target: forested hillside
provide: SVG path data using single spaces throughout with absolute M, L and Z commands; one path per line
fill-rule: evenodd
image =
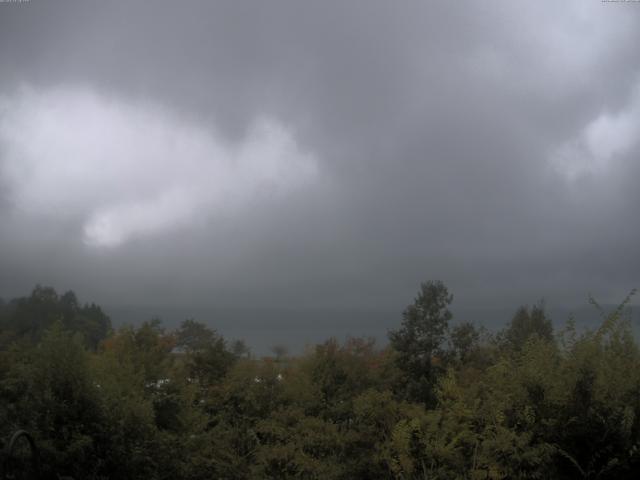
M 0 303 L 0 432 L 4 441 L 16 429 L 27 429 L 37 440 L 46 474 L 70 475 L 77 479 L 504 479 L 508 478 L 599 479 L 636 478 L 640 467 L 640 354 L 626 310 L 630 297 L 612 312 L 602 312 L 602 324 L 594 331 L 577 331 L 572 320 L 555 332 L 542 304 L 520 308 L 500 332 L 488 332 L 470 323 L 457 323 L 449 311 L 453 298 L 444 284 L 436 281 L 423 283 L 414 301 L 398 317 L 397 328 L 389 332 L 388 346 L 366 338 L 330 339 L 295 357 L 276 347 L 271 357 L 255 358 L 242 342 L 229 342 L 203 323 L 188 318 L 175 330 L 166 330 L 157 319 L 113 330 L 108 317 L 97 305 L 81 305 L 72 291 L 61 295 L 51 288 L 36 287 L 30 296 Z

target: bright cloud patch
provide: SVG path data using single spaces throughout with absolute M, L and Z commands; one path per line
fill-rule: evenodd
M 634 95 L 633 100 L 625 110 L 615 113 L 604 112 L 584 128 L 578 137 L 565 143 L 552 154 L 551 163 L 559 172 L 571 180 L 586 174 L 592 174 L 605 171 L 615 160 L 617 156 L 626 154 L 638 143 L 640 131 L 640 88 Z
M 0 99 L 0 178 L 12 203 L 24 214 L 66 218 L 80 218 L 83 223 L 83 240 L 87 245 L 113 247 L 137 236 L 157 233 L 187 225 L 201 216 L 245 208 L 254 200 L 266 201 L 274 195 L 286 194 L 312 181 L 317 173 L 316 162 L 312 155 L 301 151 L 290 131 L 273 119 L 265 118 L 256 120 L 246 137 L 237 144 L 229 143 L 212 131 L 185 122 L 154 105 L 131 105 L 85 90 L 66 89 L 41 92 L 23 91 L 16 97 Z

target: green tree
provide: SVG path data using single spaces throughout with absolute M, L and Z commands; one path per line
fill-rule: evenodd
M 198 351 L 204 349 L 216 341 L 218 337 L 215 331 L 209 328 L 204 324 L 193 319 L 187 319 L 182 322 L 175 333 L 177 347 L 185 349 L 187 351 Z
M 226 340 L 216 332 L 205 325 L 192 319 L 184 320 L 175 334 L 177 348 L 184 348 L 184 363 L 188 376 L 194 380 L 204 389 L 222 379 L 237 360 L 237 356 L 227 348 Z
M 29 350 L 21 365 L 17 365 L 14 374 L 22 378 L 24 390 L 14 401 L 15 422 L 33 433 L 40 448 L 44 464 L 55 471 L 72 475 L 76 477 L 90 477 L 98 472 L 100 463 L 94 436 L 100 431 L 104 418 L 102 413 L 100 397 L 90 369 L 90 358 L 81 341 L 81 337 L 64 330 L 61 322 L 56 322 L 44 334 L 41 344 L 36 348 Z
M 400 329 L 389 332 L 390 343 L 396 354 L 396 360 L 398 367 L 404 374 L 402 389 L 408 399 L 422 402 L 432 407 L 435 401 L 434 388 L 438 376 L 442 371 L 441 365 L 444 356 L 442 348 L 448 328 L 448 324 L 452 317 L 449 307 L 453 299 L 446 286 L 440 281 L 429 281 L 421 284 L 421 288 L 413 304 L 409 305 L 403 313 L 403 321 Z
M 450 332 L 449 340 L 451 351 L 455 359 L 462 363 L 466 362 L 472 353 L 478 346 L 480 338 L 480 333 L 472 323 L 468 322 L 464 322 L 453 327 Z
M 74 292 L 69 291 L 59 296 L 54 288 L 37 285 L 28 297 L 23 297 L 14 299 L 1 309 L 0 324 L 2 331 L 0 342 L 5 345 L 15 341 L 26 340 L 34 344 L 40 341 L 45 331 L 51 327 L 56 321 L 60 321 L 65 328 L 81 335 L 86 346 L 95 351 L 100 342 L 107 337 L 111 330 L 111 323 L 109 318 L 100 307 L 94 304 L 81 306 Z
M 527 306 L 521 306 L 516 312 L 504 333 L 504 338 L 510 348 L 517 350 L 521 350 L 529 339 L 534 335 L 546 341 L 553 341 L 553 328 L 552 323 L 546 314 L 544 308 L 544 304 L 542 303 L 533 306 L 530 310 Z

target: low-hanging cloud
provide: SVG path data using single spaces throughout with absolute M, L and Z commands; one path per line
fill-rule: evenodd
M 185 120 L 158 105 L 126 103 L 91 90 L 79 88 L 61 88 L 39 91 L 23 88 L 16 96 L 0 99 L 0 144 L 3 150 L 0 175 L 8 201 L 21 215 L 50 217 L 56 219 L 79 219 L 82 226 L 78 233 L 86 245 L 97 247 L 116 247 L 133 238 L 179 228 L 217 214 L 223 215 L 248 209 L 254 201 L 264 202 L 273 197 L 288 194 L 312 181 L 318 174 L 317 164 L 313 154 L 300 149 L 291 130 L 272 118 L 257 116 L 240 142 L 228 141 L 214 131 Z
M 421 280 L 442 278 L 456 295 L 456 305 L 515 305 L 541 298 L 564 304 L 581 302 L 588 291 L 603 301 L 616 301 L 638 283 L 640 267 L 638 204 L 640 102 L 633 92 L 640 78 L 638 8 L 628 3 L 575 0 L 564 2 L 416 2 L 400 5 L 374 0 L 366 5 L 328 0 L 318 5 L 287 0 L 255 3 L 248 11 L 242 2 L 154 2 L 151 16 L 148 1 L 83 2 L 63 0 L 3 8 L 0 20 L 0 297 L 21 294 L 37 282 L 78 290 L 79 295 L 108 304 L 144 303 L 155 304 L 390 308 L 400 312 Z
M 640 86 L 633 91 L 629 103 L 617 111 L 605 110 L 587 124 L 576 137 L 569 140 L 556 149 L 552 154 L 550 161 L 556 171 L 571 181 L 587 175 L 594 175 L 606 173 L 608 169 L 615 167 L 616 160 L 630 151 L 637 145 L 640 132 Z

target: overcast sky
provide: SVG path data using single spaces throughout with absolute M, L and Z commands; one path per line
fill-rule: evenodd
M 77 291 L 81 299 L 110 304 L 395 308 L 411 301 L 421 280 L 443 279 L 461 306 L 531 303 L 543 297 L 553 304 L 583 303 L 589 291 L 604 302 L 621 300 L 640 280 L 640 2 L 558 1 L 276 1 L 30 1 L 19 3 L 0 2 L 0 297 L 25 294 L 37 283 Z

